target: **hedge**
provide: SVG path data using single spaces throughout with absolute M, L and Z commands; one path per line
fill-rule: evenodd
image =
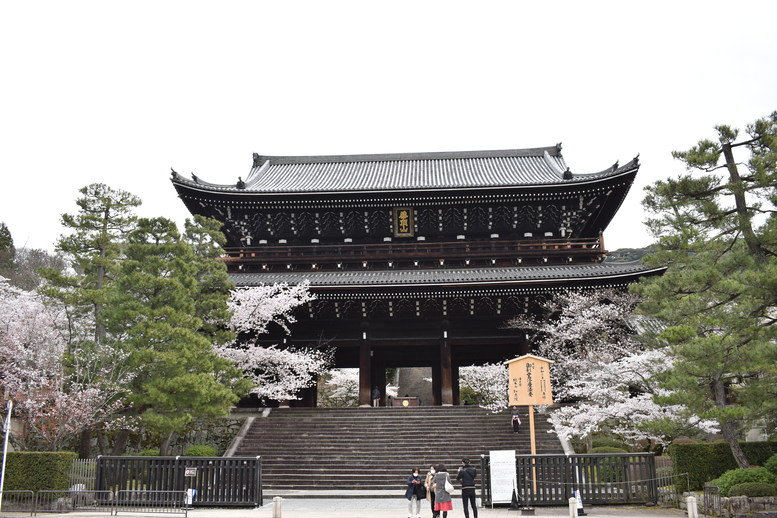
M 79 456 L 73 452 L 8 452 L 5 475 L 6 479 L 3 489 L 6 491 L 19 490 L 37 491 L 42 490 L 68 490 L 69 476 L 73 460 Z
M 738 496 L 757 497 L 772 497 L 777 496 L 777 485 L 765 483 L 752 482 L 748 483 L 743 483 L 732 486 L 729 490 L 729 496 L 732 497 Z
M 627 452 L 628 451 L 626 445 L 621 441 L 617 439 L 613 438 L 605 437 L 600 438 L 596 438 L 592 440 L 592 448 L 609 447 L 620 448 Z
M 714 443 L 692 444 L 672 444 L 669 448 L 669 453 L 672 459 L 674 474 L 688 473 L 690 486 L 686 489 L 684 477 L 678 477 L 678 490 L 685 491 L 689 490 L 696 491 L 702 491 L 705 483 L 717 478 L 727 471 L 738 467 L 727 442 L 718 442 Z M 772 455 L 777 454 L 777 442 L 741 442 L 740 444 L 746 457 L 751 465 L 763 466 Z

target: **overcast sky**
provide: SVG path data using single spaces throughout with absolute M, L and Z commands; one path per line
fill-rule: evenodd
M 338 2 L 42 1 L 2 1 L 0 17 L 0 219 L 9 226 L 16 245 L 51 249 L 61 232 L 60 214 L 74 211 L 79 188 L 97 181 L 132 192 L 145 202 L 138 212 L 145 216 L 165 215 L 181 223 L 188 214 L 169 181 L 170 168 L 216 183 L 232 183 L 249 172 L 253 152 L 269 155 L 312 155 L 510 149 L 563 144 L 563 155 L 574 173 L 595 172 L 638 155 L 642 166 L 630 194 L 604 237 L 608 249 L 645 246 L 653 240 L 643 228 L 643 186 L 684 170 L 669 154 L 714 135 L 713 126 L 722 123 L 740 127 L 777 109 L 777 1 L 528 2 L 375 1 Z

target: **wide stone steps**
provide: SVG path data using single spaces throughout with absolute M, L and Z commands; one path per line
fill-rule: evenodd
M 461 458 L 468 457 L 479 470 L 481 455 L 493 450 L 511 449 L 521 453 L 530 453 L 527 408 L 522 409 L 523 426 L 518 434 L 513 435 L 508 412 L 494 414 L 479 407 L 460 407 L 363 408 L 337 409 L 285 408 L 256 414 L 252 425 L 238 445 L 235 456 L 262 456 L 263 488 L 269 497 L 277 490 L 334 490 L 351 489 L 404 491 L 406 479 L 412 467 L 417 466 L 425 474 L 431 464 L 445 463 L 454 477 Z M 558 453 L 563 450 L 556 436 L 547 432 L 549 426 L 542 415 L 534 414 L 538 453 Z

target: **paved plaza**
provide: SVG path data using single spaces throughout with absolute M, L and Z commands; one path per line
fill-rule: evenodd
M 328 498 L 299 498 L 283 498 L 280 518 L 405 518 L 407 514 L 407 501 L 399 496 L 396 500 L 383 498 L 348 499 Z M 654 507 L 617 507 L 598 506 L 585 509 L 588 516 L 592 518 L 600 517 L 623 518 L 680 518 L 687 515 L 684 511 Z M 188 512 L 188 516 L 194 518 L 274 518 L 274 504 L 271 499 L 260 508 L 250 509 L 196 509 Z M 479 508 L 479 518 L 518 518 L 522 516 L 521 511 L 510 510 L 506 507 Z M 547 518 L 568 518 L 569 513 L 567 508 L 556 507 L 552 508 L 538 507 L 535 511 L 535 516 Z M 108 517 L 108 513 L 93 513 L 46 514 L 47 517 L 89 518 Z M 159 514 L 151 514 L 121 512 L 117 515 L 129 518 L 150 518 L 164 516 Z M 454 500 L 454 510 L 448 513 L 448 518 L 463 518 L 463 513 L 460 500 Z M 422 507 L 421 518 L 431 518 L 429 507 Z M 25 515 L 0 513 L 0 517 L 30 516 Z

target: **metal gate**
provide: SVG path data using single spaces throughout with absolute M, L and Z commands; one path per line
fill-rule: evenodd
M 96 479 L 95 489 L 115 491 L 138 490 L 165 491 L 184 491 L 193 490 L 192 506 L 223 506 L 250 507 L 262 506 L 263 502 L 261 478 L 261 457 L 149 457 L 145 456 L 127 457 L 99 456 L 97 460 Z
M 627 453 L 620 454 L 542 455 L 516 455 L 517 497 L 519 504 L 529 506 L 566 505 L 577 489 L 586 504 L 631 504 L 656 502 L 658 493 L 654 457 L 652 453 Z M 485 454 L 482 459 L 482 481 L 481 496 L 485 506 L 492 504 L 489 456 Z

